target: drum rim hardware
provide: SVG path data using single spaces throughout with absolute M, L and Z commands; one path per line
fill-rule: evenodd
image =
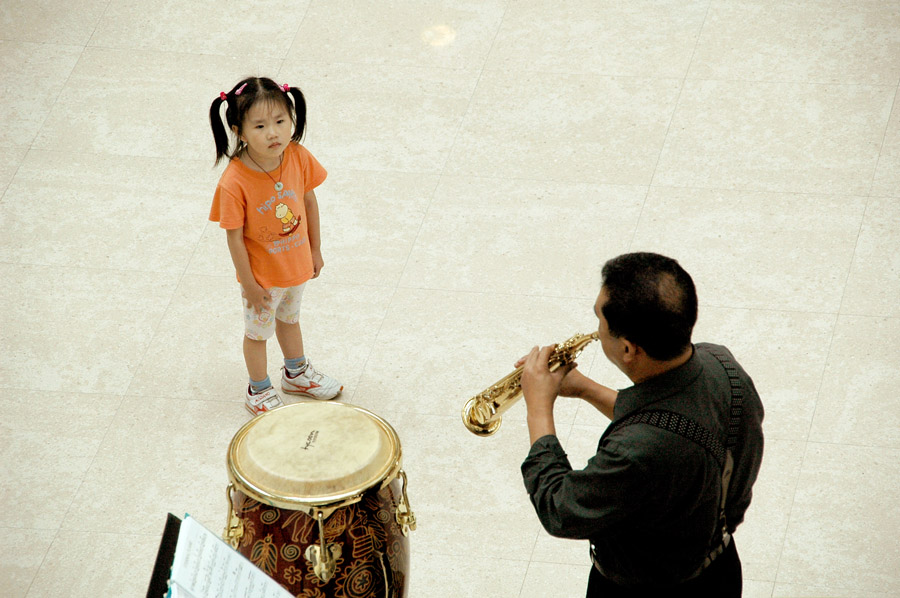
M 383 487 L 387 485 L 398 476 L 402 466 L 402 451 L 398 435 L 392 426 L 380 416 L 361 407 L 334 401 L 327 403 L 300 403 L 284 406 L 256 417 L 240 428 L 229 445 L 227 463 L 229 480 L 235 487 L 254 499 L 270 506 L 301 511 L 313 517 L 315 512 L 322 511 L 326 518 L 337 509 L 360 501 L 363 494 L 374 486 Z M 263 488 L 251 481 L 240 465 L 239 453 L 243 442 L 252 428 L 264 418 L 277 416 L 283 410 L 305 408 L 343 408 L 361 412 L 370 417 L 380 428 L 389 442 L 391 455 L 382 468 L 373 473 L 369 479 L 337 493 L 312 497 L 300 497 L 282 494 Z
M 406 474 L 404 470 L 400 469 L 399 474 L 402 480 L 401 497 L 396 509 L 395 517 L 403 535 L 408 536 L 410 531 L 415 531 L 417 527 L 416 517 L 411 509 L 407 494 L 407 488 L 408 482 Z
M 243 520 L 239 518 L 234 510 L 232 499 L 232 492 L 234 488 L 233 484 L 229 483 L 226 489 L 226 497 L 228 504 L 226 525 L 223 531 L 223 539 L 228 542 L 233 549 L 237 549 L 244 533 Z

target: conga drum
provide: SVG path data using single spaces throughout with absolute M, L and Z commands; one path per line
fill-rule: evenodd
M 248 422 L 236 433 L 227 450 L 229 519 L 223 536 L 232 546 L 298 598 L 403 598 L 407 592 L 409 563 L 408 534 L 416 525 L 407 497 L 407 479 L 401 463 L 401 446 L 396 432 L 384 419 L 362 408 L 338 402 L 305 402 L 285 406 L 265 413 Z

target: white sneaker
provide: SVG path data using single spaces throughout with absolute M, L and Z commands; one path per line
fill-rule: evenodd
M 342 392 L 343 386 L 336 380 L 315 370 L 311 363 L 307 361 L 305 370 L 293 378 L 289 375 L 286 369 L 282 366 L 282 374 L 281 387 L 283 392 L 294 395 L 298 395 L 320 400 L 331 400 Z
M 251 393 L 251 387 L 248 385 L 245 398 L 245 407 L 255 416 L 259 415 L 277 408 L 283 406 L 283 402 L 275 389 L 271 387 L 257 394 Z

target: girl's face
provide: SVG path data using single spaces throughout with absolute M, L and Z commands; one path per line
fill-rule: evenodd
M 247 112 L 242 125 L 241 140 L 247 144 L 254 158 L 267 160 L 278 159 L 291 139 L 293 123 L 284 105 L 279 102 L 264 102 L 256 102 Z

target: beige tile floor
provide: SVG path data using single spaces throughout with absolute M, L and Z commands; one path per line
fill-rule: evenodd
M 517 470 L 528 449 L 523 405 L 513 407 L 496 437 L 476 438 L 463 429 L 457 412 L 468 397 L 506 373 L 520 353 L 595 326 L 591 311 L 603 261 L 628 250 L 655 250 L 675 256 L 695 276 L 702 303 L 695 339 L 727 343 L 753 375 L 767 408 L 767 453 L 746 522 L 737 533 L 749 597 L 900 597 L 900 183 L 900 0 L 520 0 L 167 2 L 163 0 L 5 0 L 0 9 L 0 362 L 0 592 L 4 598 L 141 596 L 145 591 L 166 512 L 188 512 L 216 531 L 224 523 L 225 449 L 243 422 L 239 303 L 223 233 L 205 220 L 217 177 L 206 113 L 216 94 L 247 74 L 267 75 L 304 88 L 310 105 L 307 145 L 331 172 L 319 195 L 326 267 L 304 296 L 303 331 L 315 364 L 345 382 L 344 400 L 383 414 L 401 434 L 419 528 L 412 537 L 411 595 L 415 598 L 499 597 L 548 598 L 583 595 L 588 569 L 585 543 L 553 539 L 539 528 Z M 562 400 L 557 411 L 560 435 L 576 467 L 586 461 L 607 421 L 584 405 Z M 613 387 L 628 383 L 593 346 L 581 357 L 582 368 Z

